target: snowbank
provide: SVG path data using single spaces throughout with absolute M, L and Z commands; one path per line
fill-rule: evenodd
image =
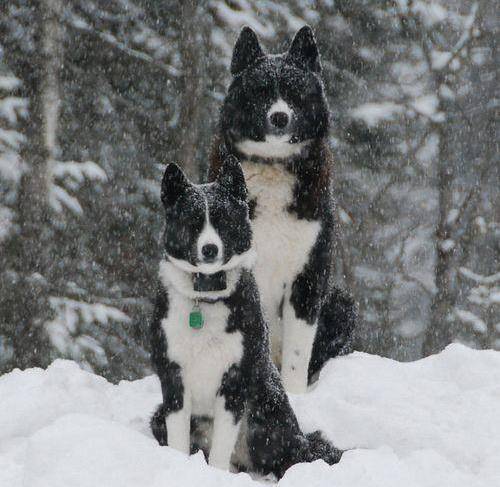
M 305 431 L 321 428 L 339 447 L 350 449 L 337 466 L 331 467 L 321 462 L 297 465 L 289 470 L 279 483 L 280 487 L 428 487 L 465 486 L 470 487 L 499 485 L 500 417 L 500 352 L 472 350 L 460 345 L 451 345 L 443 353 L 412 363 L 401 363 L 368 354 L 356 353 L 330 362 L 325 368 L 317 385 L 305 395 L 291 397 Z M 208 467 L 201 455 L 187 457 L 174 450 L 159 447 L 148 432 L 148 417 L 160 399 L 159 386 L 155 377 L 112 385 L 102 378 L 81 370 L 74 362 L 57 360 L 47 369 L 18 370 L 0 377 L 0 487 L 91 487 L 168 486 L 239 487 L 260 485 L 247 474 L 231 474 Z

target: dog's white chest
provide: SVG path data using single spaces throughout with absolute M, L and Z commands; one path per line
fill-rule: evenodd
M 185 297 L 173 293 L 169 298 L 169 309 L 168 316 L 162 320 L 162 326 L 165 332 L 167 340 L 167 352 L 169 359 L 178 363 L 181 367 L 182 380 L 185 390 L 191 395 L 192 409 L 192 414 L 212 416 L 213 412 L 213 404 L 224 374 L 234 363 L 239 363 L 243 354 L 242 334 L 238 331 L 227 333 L 226 329 L 229 310 L 223 303 L 215 303 L 211 304 L 199 303 L 204 319 L 204 326 L 200 329 L 190 328 L 188 323 L 193 304 L 191 300 Z
M 257 263 L 255 269 L 255 274 L 267 318 L 271 321 L 271 332 L 275 325 L 279 306 L 285 292 L 291 285 L 296 277 L 307 263 L 311 250 L 315 243 L 321 226 L 319 221 L 300 220 L 287 210 L 293 198 L 294 178 L 280 164 L 266 165 L 246 161 L 242 165 L 250 194 L 250 198 L 256 198 L 257 204 L 255 215 L 252 223 L 254 242 L 257 253 Z

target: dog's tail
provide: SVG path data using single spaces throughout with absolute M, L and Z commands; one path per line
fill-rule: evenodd
M 166 423 L 166 412 L 163 404 L 160 404 L 157 408 L 150 420 L 150 426 L 153 434 L 156 439 L 161 446 L 166 446 L 168 443 Z
M 308 444 L 308 453 L 309 457 L 308 461 L 313 461 L 321 459 L 330 465 L 338 463 L 342 457 L 343 451 L 336 448 L 327 440 L 322 435 L 320 431 L 315 431 L 315 432 L 307 434 L 306 437 Z
M 279 454 L 273 457 L 269 464 L 270 468 L 266 470 L 272 472 L 279 480 L 291 466 L 300 463 L 309 463 L 318 460 L 322 460 L 331 465 L 338 463 L 342 457 L 343 451 L 336 448 L 327 440 L 323 437 L 320 431 L 316 431 L 305 435 L 301 433 L 295 437 L 294 442 L 290 444 Z

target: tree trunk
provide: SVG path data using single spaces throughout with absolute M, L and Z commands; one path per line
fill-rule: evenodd
M 436 253 L 435 276 L 436 293 L 432 300 L 430 322 L 425 335 L 422 352 L 424 356 L 439 352 L 447 346 L 452 340 L 452 323 L 450 314 L 453 306 L 452 277 L 452 261 L 454 246 L 450 233 L 450 224 L 448 219 L 453 206 L 452 184 L 454 179 L 453 166 L 449 158 L 448 142 L 449 138 L 448 129 L 445 123 L 437 123 L 436 128 L 439 138 L 439 146 L 437 178 L 438 191 L 439 195 L 438 200 L 439 210 L 435 236 L 435 249 Z
M 50 361 L 48 340 L 44 330 L 44 325 L 51 315 L 50 305 L 48 300 L 51 289 L 50 275 L 54 257 L 54 247 L 49 196 L 51 181 L 51 161 L 56 157 L 56 135 L 59 97 L 58 92 L 58 72 L 61 60 L 60 53 L 61 34 L 60 20 L 61 4 L 60 0 L 33 1 L 35 33 L 34 38 L 36 48 L 31 62 L 32 70 L 23 80 L 24 88 L 29 101 L 29 115 L 24 132 L 26 139 L 21 155 L 28 167 L 21 180 L 18 197 L 18 218 L 20 230 L 10 248 L 16 253 L 9 262 L 15 262 L 16 279 L 9 291 L 12 295 L 12 307 L 7 317 L 14 328 L 13 339 L 14 358 L 13 365 L 17 367 L 46 366 Z
M 203 70 L 206 51 L 208 47 L 203 41 L 203 27 L 204 23 L 203 14 L 203 8 L 204 2 L 198 2 L 194 0 L 187 0 L 181 4 L 180 54 L 182 62 L 182 74 L 180 98 L 180 115 L 179 120 L 180 142 L 177 154 L 178 161 L 182 166 L 190 179 L 198 181 L 200 177 L 200 165 L 197 159 L 197 154 L 200 139 L 199 135 L 202 124 L 201 115 Z

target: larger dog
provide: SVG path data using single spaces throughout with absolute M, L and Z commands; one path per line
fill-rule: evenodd
M 317 46 L 311 30 L 307 25 L 297 33 L 287 53 L 279 55 L 265 55 L 255 34 L 249 27 L 243 28 L 235 46 L 231 66 L 233 78 L 221 110 L 220 133 L 213 150 L 210 173 L 213 178 L 227 154 L 235 155 L 241 160 L 251 199 L 251 214 L 255 245 L 258 256 L 255 274 L 265 313 L 270 325 L 273 360 L 281 367 L 282 380 L 287 391 L 298 393 L 305 391 L 310 377 L 330 358 L 349 350 L 356 317 L 356 310 L 352 297 L 331 285 L 334 246 L 336 241 L 335 209 L 331 189 L 332 157 L 326 140 L 329 127 L 329 112 L 320 76 L 321 66 Z

